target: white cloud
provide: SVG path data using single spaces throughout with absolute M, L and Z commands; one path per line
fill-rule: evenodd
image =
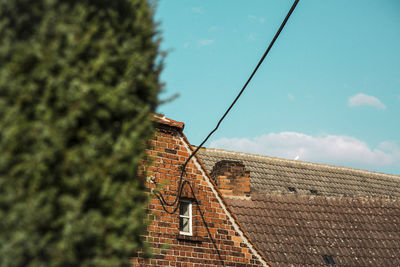
M 254 33 L 250 33 L 247 38 L 248 40 L 252 41 L 256 40 L 256 34 Z
M 218 30 L 218 27 L 214 25 L 214 26 L 209 27 L 208 31 L 210 32 L 214 32 Z
M 260 136 L 253 139 L 239 138 L 223 138 L 211 142 L 210 147 L 273 156 L 290 159 L 297 158 L 302 161 L 306 161 L 331 164 L 366 169 L 374 169 L 384 167 L 400 167 L 400 149 L 396 144 L 389 142 L 383 142 L 376 148 L 371 148 L 364 142 L 352 137 L 332 135 L 314 136 L 293 132 L 282 132 L 280 133 L 272 133 Z
M 313 99 L 313 95 L 309 93 L 308 93 L 304 95 L 306 96 L 305 97 L 308 99 Z
M 353 96 L 349 98 L 348 103 L 348 105 L 352 107 L 361 106 L 371 106 L 380 109 L 386 109 L 386 106 L 377 98 L 373 96 L 368 95 L 361 93 L 358 94 Z
M 215 39 L 204 39 L 202 40 L 201 40 L 197 43 L 201 46 L 206 46 L 210 45 L 215 42 Z
M 203 14 L 203 8 L 201 7 L 193 7 L 191 8 L 192 12 L 193 12 L 197 14 Z
M 252 22 L 255 22 L 264 23 L 265 19 L 262 17 L 258 17 L 254 15 L 248 15 L 248 19 Z
M 294 95 L 290 93 L 288 93 L 288 99 L 292 101 L 295 99 Z

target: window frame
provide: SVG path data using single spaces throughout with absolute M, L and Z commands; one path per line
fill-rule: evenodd
M 179 234 L 182 235 L 189 236 L 193 236 L 193 217 L 192 208 L 193 204 L 191 200 L 187 199 L 181 199 L 179 203 Z M 189 232 L 181 231 L 184 229 L 181 229 L 181 218 L 187 218 L 189 221 Z M 182 215 L 181 212 L 181 204 L 184 203 L 188 205 L 188 207 L 189 215 Z

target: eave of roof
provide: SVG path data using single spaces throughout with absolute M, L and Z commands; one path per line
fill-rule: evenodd
M 161 124 L 170 126 L 175 127 L 181 130 L 181 132 L 184 128 L 184 123 L 173 120 L 166 117 L 162 114 L 154 114 L 153 118 L 153 122 L 154 121 Z

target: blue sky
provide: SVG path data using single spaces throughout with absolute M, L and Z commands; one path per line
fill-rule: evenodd
M 286 158 L 358 168 L 400 175 L 400 0 L 325 0 L 300 0 L 298 6 L 266 59 L 240 99 L 216 132 L 205 146 Z M 234 0 L 159 0 L 155 15 L 163 36 L 162 49 L 169 52 L 161 78 L 166 87 L 160 97 L 164 99 L 178 93 L 179 97 L 175 100 L 159 107 L 158 111 L 168 117 L 186 123 L 184 132 L 192 144 L 198 145 L 214 127 L 250 75 L 292 5 L 292 1 L 264 0 L 238 1 Z

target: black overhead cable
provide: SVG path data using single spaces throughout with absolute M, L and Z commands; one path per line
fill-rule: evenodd
M 185 183 L 187 183 L 191 186 L 188 180 L 183 180 L 183 176 L 186 172 L 185 170 L 188 163 L 191 159 L 198 151 L 210 137 L 219 127 L 222 122 L 240 97 L 253 77 L 264 60 L 277 39 L 288 20 L 297 5 L 300 0 L 295 0 L 291 8 L 282 23 L 271 42 L 262 57 L 259 61 L 257 65 L 239 93 L 221 118 L 218 122 L 216 126 L 208 135 L 202 142 L 191 154 L 185 162 L 182 167 L 178 189 L 178 191 L 174 201 L 172 203 L 168 203 L 160 192 L 155 192 L 155 194 L 160 201 L 164 210 L 169 213 L 175 213 L 179 206 L 178 204 L 172 211 L 168 211 L 165 206 L 173 206 L 180 200 L 182 189 Z

